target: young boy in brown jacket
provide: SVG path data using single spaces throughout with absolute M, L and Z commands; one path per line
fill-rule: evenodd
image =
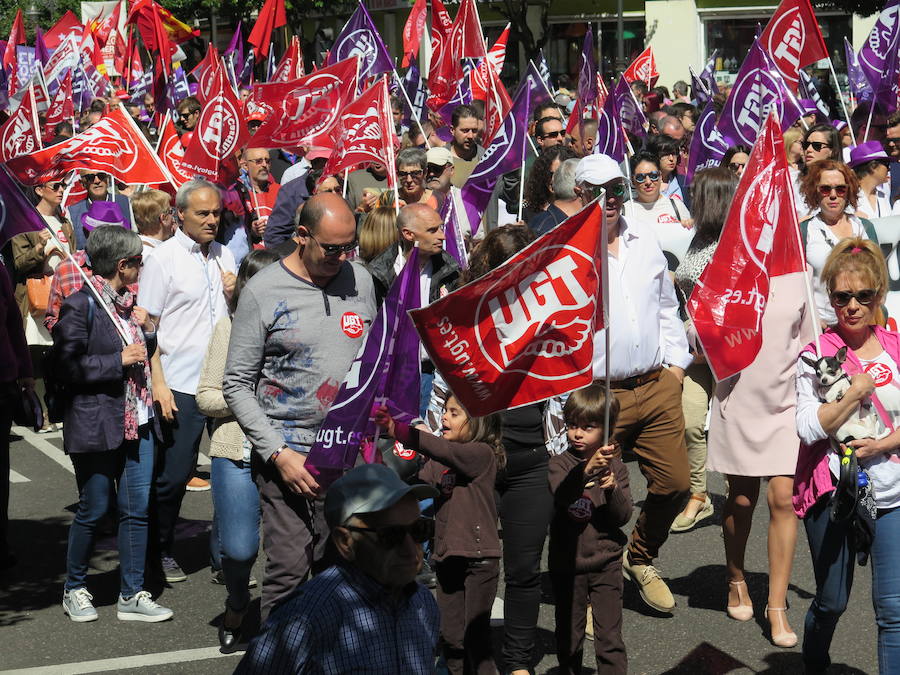
M 569 443 L 568 450 L 550 459 L 549 482 L 554 498 L 554 513 L 550 528 L 549 569 L 555 596 L 556 640 L 560 675 L 581 674 L 588 599 L 593 610 L 594 644 L 598 671 L 601 675 L 624 674 L 627 670 L 627 657 L 621 631 L 623 582 L 622 555 L 627 538 L 620 528 L 630 520 L 632 503 L 627 470 L 614 445 L 603 446 L 605 391 L 601 385 L 593 384 L 571 394 L 563 409 Z M 610 398 L 609 428 L 614 429 L 619 408 L 616 398 Z

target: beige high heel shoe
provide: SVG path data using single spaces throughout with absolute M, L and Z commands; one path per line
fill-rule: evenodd
M 735 606 L 731 605 L 726 605 L 726 612 L 730 618 L 740 621 L 747 621 L 753 618 L 754 613 L 752 603 L 749 597 L 749 593 L 745 579 L 738 581 L 729 581 L 729 586 L 737 590 L 739 604 Z
M 780 626 L 780 630 L 776 633 L 774 629 L 772 621 L 769 617 L 769 612 L 781 612 L 783 613 L 787 611 L 787 607 L 775 608 L 766 606 L 766 616 L 770 626 L 770 639 L 773 645 L 784 648 L 791 648 L 796 646 L 798 642 L 798 638 L 796 634 L 793 630 L 785 630 L 784 627 L 787 624 L 785 614 Z

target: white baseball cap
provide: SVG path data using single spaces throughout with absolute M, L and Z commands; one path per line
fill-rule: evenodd
M 580 160 L 576 168 L 575 179 L 575 184 L 586 183 L 593 185 L 603 185 L 612 180 L 625 178 L 618 163 L 612 158 L 603 154 L 592 154 L 586 156 Z

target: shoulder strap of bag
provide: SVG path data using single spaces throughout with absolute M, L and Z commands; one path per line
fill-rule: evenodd
M 669 197 L 669 200 L 675 213 L 676 218 L 681 222 L 681 218 L 680 213 L 673 197 Z

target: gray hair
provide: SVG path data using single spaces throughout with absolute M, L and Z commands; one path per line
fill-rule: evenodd
M 90 261 L 92 272 L 97 275 L 106 278 L 112 277 L 116 270 L 118 261 L 127 258 L 141 254 L 143 249 L 143 244 L 137 233 L 118 226 L 106 226 L 95 229 L 87 239 L 86 251 Z
M 186 210 L 188 206 L 188 200 L 191 194 L 196 191 L 202 189 L 210 189 L 216 192 L 221 201 L 221 192 L 218 186 L 202 177 L 197 176 L 186 182 L 179 187 L 176 193 L 175 202 L 177 210 L 182 211 Z
M 688 94 L 688 85 L 685 81 L 679 80 L 673 86 L 673 92 L 677 95 L 683 96 Z
M 401 150 L 396 157 L 396 167 L 407 166 L 418 166 L 424 171 L 427 165 L 427 156 L 425 150 L 418 148 L 412 147 Z
M 574 191 L 576 171 L 580 158 L 572 158 L 564 161 L 557 169 L 552 178 L 552 188 L 554 193 L 555 199 L 564 200 L 576 199 L 576 195 Z

